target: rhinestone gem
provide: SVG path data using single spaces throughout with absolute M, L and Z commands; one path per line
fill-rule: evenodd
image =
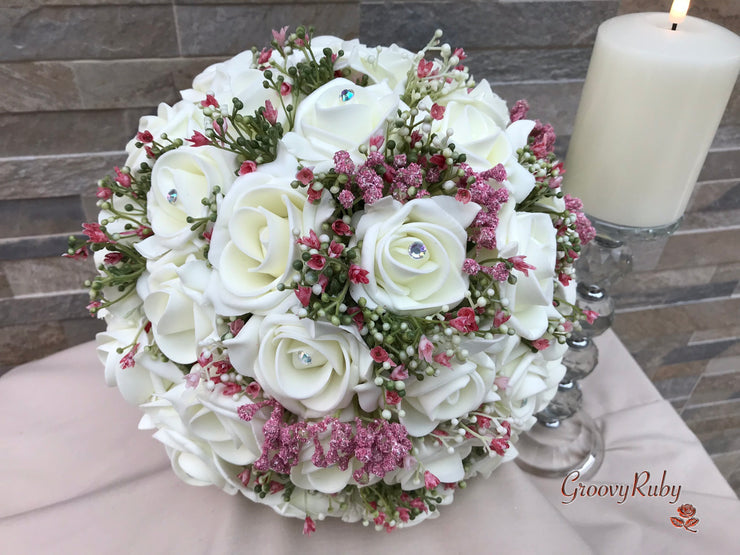
M 166 197 L 167 201 L 171 204 L 175 204 L 178 198 L 178 193 L 176 189 L 172 189 L 167 193 Z
M 340 94 L 340 97 L 343 102 L 347 102 L 353 98 L 355 94 L 353 90 L 351 89 L 343 89 Z
M 423 242 L 419 241 L 415 241 L 409 246 L 408 251 L 409 255 L 412 259 L 419 260 L 425 258 L 427 254 L 427 249 Z
M 307 365 L 311 364 L 312 360 L 312 358 L 308 353 L 304 351 L 300 351 L 298 355 L 299 360 L 305 365 Z

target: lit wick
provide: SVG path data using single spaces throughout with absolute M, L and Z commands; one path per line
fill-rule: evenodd
M 673 0 L 669 15 L 669 20 L 672 24 L 671 29 L 672 31 L 676 31 L 679 23 L 683 22 L 686 17 L 687 12 L 689 7 L 690 0 Z

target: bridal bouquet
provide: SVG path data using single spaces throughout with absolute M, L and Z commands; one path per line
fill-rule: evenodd
M 83 224 L 86 242 L 70 240 L 69 257 L 80 258 L 92 251 L 99 275 L 90 281 L 90 311 L 108 323 L 96 341 L 107 381 L 144 412 L 140 425 L 163 443 L 178 477 L 192 485 L 212 485 L 268 505 L 283 515 L 304 519 L 304 533 L 315 531 L 315 521 L 330 516 L 392 530 L 430 518 L 476 475 L 488 476 L 499 464 L 516 456 L 515 442 L 553 395 L 564 370 L 561 360 L 569 332 L 596 314 L 574 307 L 573 261 L 593 233 L 579 201 L 560 192 L 563 167 L 553 156 L 553 128 L 525 118 L 529 106 L 520 100 L 510 111 L 485 80 L 475 84 L 463 62 L 466 53 L 439 42 L 440 32 L 417 54 L 396 46 L 372 48 L 302 28 L 274 31 L 270 48 L 248 51 L 204 70 L 174 106 L 160 104 L 157 115 L 142 118 L 137 136 L 127 145 L 128 162 L 98 183 L 99 223 Z

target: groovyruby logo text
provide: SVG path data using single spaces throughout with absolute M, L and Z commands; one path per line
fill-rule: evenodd
M 659 478 L 646 470 L 635 472 L 629 482 L 605 484 L 587 484 L 580 481 L 580 471 L 573 471 L 564 478 L 561 487 L 561 492 L 564 498 L 561 504 L 570 504 L 579 499 L 598 498 L 613 498 L 616 503 L 621 505 L 632 499 L 639 498 L 666 498 L 669 504 L 674 504 L 678 502 L 681 494 L 681 485 L 669 483 L 667 470 L 663 470 Z

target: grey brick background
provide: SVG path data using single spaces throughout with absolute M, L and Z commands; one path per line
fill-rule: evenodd
M 639 11 L 668 11 L 671 0 L 563 0 L 399 1 L 119 0 L 1 0 L 0 5 L 0 374 L 16 365 L 90 339 L 101 325 L 85 313 L 86 293 L 80 284 L 92 271 L 91 265 L 60 259 L 68 235 L 79 231 L 81 222 L 95 219 L 95 181 L 125 159 L 122 146 L 135 133 L 139 117 L 153 112 L 159 101 L 173 102 L 192 77 L 208 65 L 247 48 L 268 43 L 271 28 L 312 22 L 320 33 L 360 39 L 371 45 L 396 42 L 415 51 L 426 43 L 436 27 L 444 28 L 446 41 L 466 49 L 474 76 L 490 80 L 499 94 L 510 101 L 529 99 L 532 116 L 552 123 L 559 133 L 559 152 L 565 154 L 598 23 L 618 14 Z M 740 95 L 736 86 L 680 231 L 669 239 L 647 247 L 639 254 L 635 274 L 616 288 L 620 307 L 614 328 L 653 382 L 693 429 L 737 492 L 740 488 L 740 174 Z M 736 0 L 696 0 L 688 12 L 740 33 L 740 3 Z

